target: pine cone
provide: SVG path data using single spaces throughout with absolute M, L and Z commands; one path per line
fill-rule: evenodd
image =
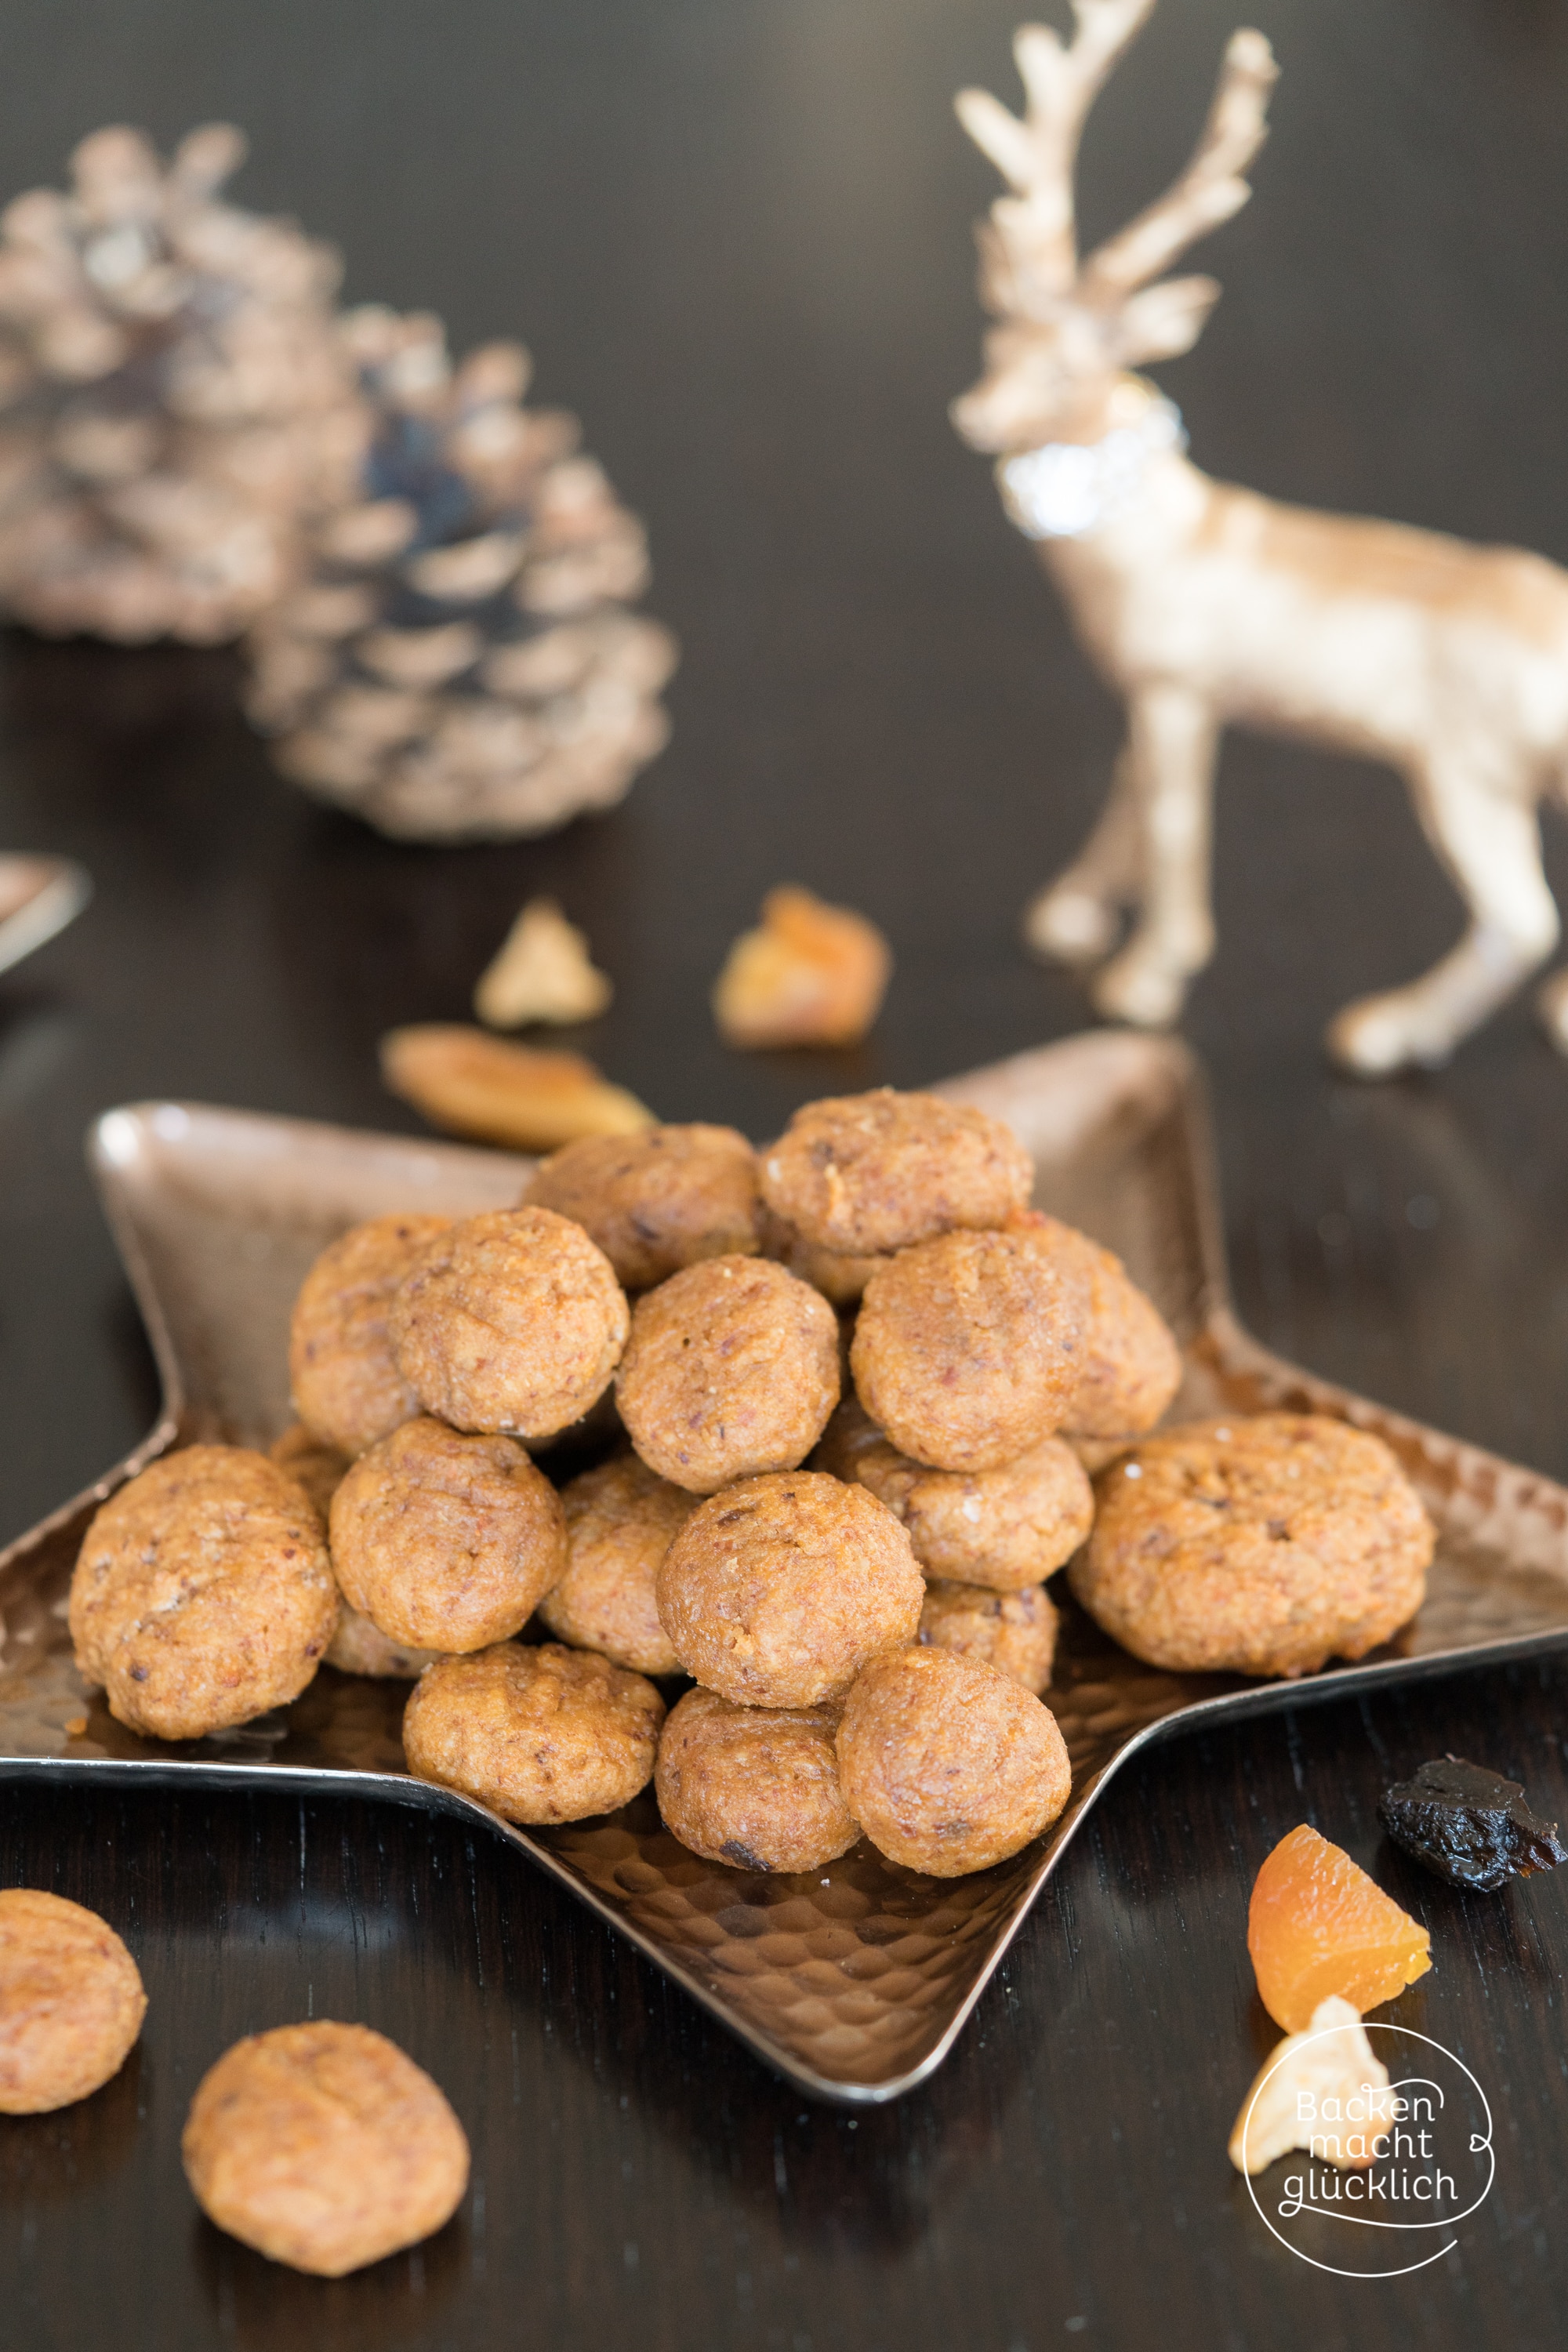
M 47 634 L 87 633 L 128 642 L 167 636 L 205 645 L 235 637 L 281 593 L 297 561 L 299 515 L 313 499 L 331 495 L 353 415 L 353 388 L 331 320 L 337 257 L 285 221 L 263 219 L 216 200 L 216 191 L 245 154 L 240 133 L 214 124 L 190 133 L 166 170 L 139 132 L 110 128 L 89 136 L 71 157 L 72 194 L 38 189 L 16 198 L 0 216 L 0 604 Z
M 247 708 L 258 726 L 279 736 L 274 760 L 284 774 L 396 837 L 449 840 L 533 835 L 617 801 L 668 734 L 658 696 L 677 658 L 666 630 L 625 608 L 648 580 L 644 532 L 592 460 L 573 455 L 579 429 L 571 416 L 522 406 L 531 362 L 519 345 L 497 343 L 477 350 L 454 371 L 438 320 L 373 309 L 348 314 L 342 330 L 357 360 L 367 408 L 359 496 L 315 531 L 313 574 L 252 633 L 257 668 Z

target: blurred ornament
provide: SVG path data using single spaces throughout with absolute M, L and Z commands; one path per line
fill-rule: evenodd
M 368 308 L 342 322 L 364 397 L 362 459 L 351 498 L 314 531 L 309 576 L 257 627 L 249 712 L 258 726 L 278 737 L 273 758 L 284 775 L 395 836 L 441 841 L 534 835 L 617 801 L 668 738 L 658 696 L 677 659 L 668 633 L 626 608 L 648 582 L 645 536 L 593 460 L 574 455 L 579 428 L 568 415 L 522 406 L 531 362 L 517 344 L 486 345 L 453 369 L 437 319 Z
M 567 921 L 555 901 L 542 897 L 530 901 L 517 918 L 497 954 L 477 984 L 473 1004 L 481 1020 L 495 1028 L 513 1028 L 534 1023 L 567 1024 L 594 1019 L 606 1010 L 615 994 L 610 980 L 592 964 L 585 935 Z
M 877 1018 L 893 966 L 886 938 L 869 920 L 853 910 L 829 905 L 801 887 L 784 886 L 767 893 L 761 926 L 742 935 L 733 944 L 711 994 L 715 1019 L 726 1043 L 744 1048 L 853 1044 L 864 1037 Z
M 382 1076 L 390 1091 L 411 1104 L 437 1128 L 516 1150 L 546 1152 L 584 1136 L 630 1133 L 655 1123 L 653 1114 L 626 1090 L 608 1083 L 590 1061 L 571 1054 L 526 1048 L 462 1024 L 427 1024 L 388 1032 L 381 1045 Z

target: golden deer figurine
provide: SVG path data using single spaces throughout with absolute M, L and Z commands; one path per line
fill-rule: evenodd
M 999 322 L 986 336 L 984 376 L 951 410 L 963 438 L 998 459 L 997 478 L 1011 520 L 1037 542 L 1089 654 L 1127 702 L 1127 733 L 1103 813 L 1076 860 L 1029 908 L 1026 937 L 1040 954 L 1099 966 L 1093 1000 L 1105 1015 L 1151 1027 L 1171 1024 L 1214 947 L 1210 872 L 1212 782 L 1219 730 L 1233 720 L 1386 761 L 1405 777 L 1425 834 L 1466 901 L 1470 919 L 1461 942 L 1419 980 L 1349 1005 L 1330 1026 L 1330 1052 L 1365 1076 L 1440 1062 L 1552 954 L 1560 922 L 1541 864 L 1537 803 L 1545 789 L 1568 798 L 1568 573 L 1531 552 L 1480 547 L 1396 524 L 1308 512 L 1211 480 L 1187 461 L 1178 414 L 1134 368 L 1191 349 L 1220 290 L 1211 278 L 1162 276 L 1184 247 L 1237 212 L 1251 192 L 1243 175 L 1266 137 L 1266 104 L 1277 70 L 1267 39 L 1247 29 L 1231 37 L 1209 117 L 1192 160 L 1169 191 L 1080 263 L 1075 236 L 1072 173 L 1089 105 L 1154 0 L 1072 0 L 1078 26 L 1070 46 L 1040 26 L 1021 28 L 1014 47 L 1028 105 L 1022 120 L 978 89 L 957 98 L 961 122 L 1010 184 L 979 228 L 982 299 Z M 1543 985 L 1540 1006 L 1554 1044 L 1568 1053 L 1568 971 Z M 1127 942 L 1106 961 L 1129 909 Z

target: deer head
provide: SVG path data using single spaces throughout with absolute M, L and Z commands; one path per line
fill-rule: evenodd
M 1016 35 L 1015 54 L 1027 100 L 1022 120 L 984 91 L 967 89 L 955 101 L 962 124 L 1010 184 L 978 227 L 981 300 L 1001 322 L 986 335 L 984 374 L 951 409 L 953 424 L 971 446 L 992 455 L 1025 451 L 1052 440 L 1096 441 L 1111 424 L 1118 379 L 1139 363 L 1173 356 L 1192 348 L 1221 289 L 1207 276 L 1160 277 L 1183 248 L 1237 213 L 1251 193 L 1243 173 L 1267 135 L 1266 101 L 1277 71 L 1268 39 L 1254 30 L 1237 31 L 1227 47 L 1209 117 L 1191 162 L 1168 191 L 1079 264 L 1075 233 L 1073 173 L 1084 120 L 1109 72 L 1152 7 L 1154 0 L 1072 0 L 1078 28 L 1069 46 L 1047 26 L 1026 26 Z

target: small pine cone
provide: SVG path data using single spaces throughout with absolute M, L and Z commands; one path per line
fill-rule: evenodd
M 362 464 L 353 497 L 313 531 L 310 574 L 253 632 L 254 680 L 247 706 L 256 725 L 277 737 L 273 758 L 283 774 L 394 836 L 437 841 L 533 835 L 617 801 L 668 734 L 658 694 L 676 663 L 675 643 L 661 626 L 626 609 L 648 581 L 645 535 L 593 460 L 574 454 L 578 427 L 569 415 L 523 407 L 530 362 L 518 345 L 489 344 L 453 369 L 439 320 L 373 309 L 348 314 L 342 331 L 358 364 L 365 404 Z
M 228 125 L 208 125 L 185 138 L 167 169 L 139 132 L 110 128 L 87 138 L 71 157 L 72 193 L 32 190 L 0 214 L 0 606 L 47 635 L 89 634 L 130 643 L 168 637 L 205 645 L 235 638 L 281 593 L 298 563 L 300 516 L 334 495 L 353 449 L 355 394 L 331 320 L 338 259 L 286 221 L 261 218 L 218 201 L 216 191 L 244 157 L 244 139 Z

